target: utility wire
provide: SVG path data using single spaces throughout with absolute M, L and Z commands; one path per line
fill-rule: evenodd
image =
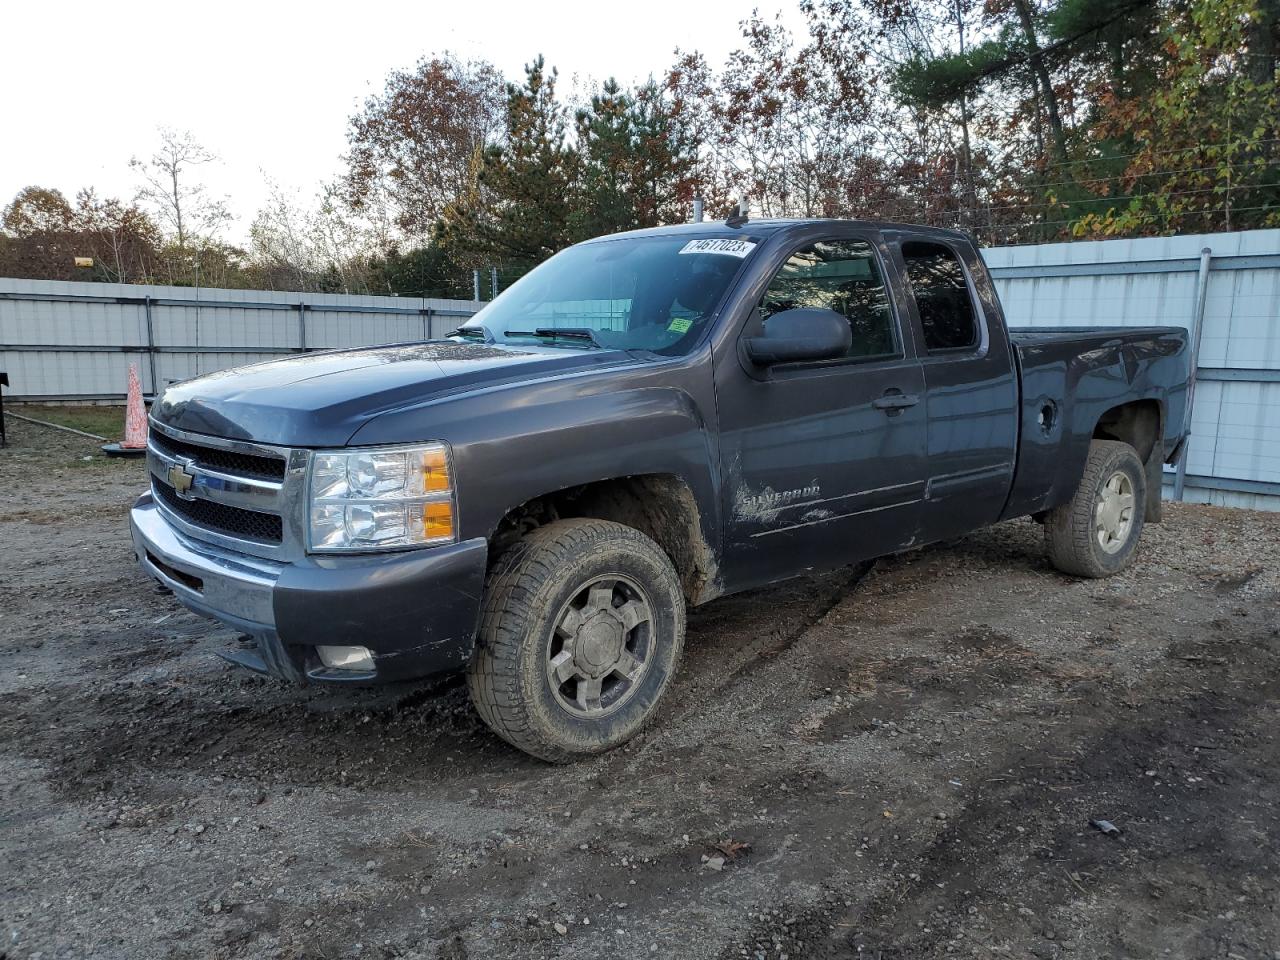
M 1245 207 L 1225 205 L 1181 211 L 1167 211 L 1149 214 L 1152 220 L 1168 220 L 1187 217 L 1206 217 L 1213 214 L 1225 213 L 1229 208 L 1232 214 L 1265 210 L 1270 210 L 1280 214 L 1280 204 L 1268 204 Z M 1076 223 L 1079 218 L 1045 221 L 1019 222 L 1012 221 L 992 224 L 978 225 L 973 229 L 982 231 L 1005 229 L 1020 230 L 1038 229 L 1043 227 L 1064 225 Z
M 1041 208 L 1068 208 L 1072 206 L 1122 201 L 1155 197 L 1169 197 L 1184 196 L 1208 193 L 1226 193 L 1225 184 L 1208 187 L 1174 191 L 1156 191 L 1123 195 L 1109 195 L 1017 204 L 987 205 L 975 208 L 988 211 Z M 1277 189 L 1280 185 L 1266 184 L 1233 184 L 1231 190 L 1243 192 L 1265 189 Z
M 1108 176 L 1089 178 L 1076 178 L 1028 185 L 1038 189 L 1043 189 L 1055 186 L 1080 185 L 1088 183 L 1102 183 L 1117 180 L 1164 176 L 1171 176 L 1184 173 L 1203 172 L 1225 168 L 1240 169 L 1256 167 L 1257 163 L 1246 158 L 1221 164 L 1199 167 L 1181 168 L 1174 170 L 1154 170 L 1144 173 L 1126 174 L 1122 172 Z M 897 182 L 903 184 L 926 185 L 936 183 L 938 178 L 918 176 L 910 178 L 897 178 Z M 1269 140 L 1255 141 L 1257 143 L 1280 143 L 1280 137 Z M 1102 158 L 1097 161 L 1069 161 L 1069 163 L 1102 162 Z M 1266 165 L 1271 165 L 1274 161 L 1265 161 Z

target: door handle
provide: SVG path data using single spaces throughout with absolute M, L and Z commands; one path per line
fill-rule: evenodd
M 897 415 L 906 409 L 918 404 L 920 399 L 918 395 L 903 394 L 895 389 L 888 391 L 882 396 L 873 401 L 872 405 L 876 408 L 884 411 L 891 416 Z

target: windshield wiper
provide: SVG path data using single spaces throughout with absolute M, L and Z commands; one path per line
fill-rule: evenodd
M 604 344 L 596 337 L 596 331 L 589 328 L 544 328 L 527 331 L 509 330 L 504 332 L 504 336 L 524 336 L 537 338 L 586 340 L 592 343 L 595 347 L 603 348 Z
M 461 337 L 465 339 L 476 339 L 487 344 L 493 342 L 486 329 L 482 327 L 465 327 L 460 327 L 448 335 L 452 337 Z

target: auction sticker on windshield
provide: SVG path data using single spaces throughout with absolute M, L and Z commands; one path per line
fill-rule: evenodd
M 706 253 L 726 255 L 742 258 L 746 257 L 756 246 L 755 242 L 735 239 L 701 239 L 689 241 L 678 253 L 683 254 L 693 254 Z

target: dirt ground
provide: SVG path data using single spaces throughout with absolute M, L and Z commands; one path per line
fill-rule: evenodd
M 1047 567 L 1037 525 L 1020 521 L 884 562 L 860 584 L 846 573 L 722 600 L 693 612 L 685 663 L 657 726 L 625 750 L 567 767 L 551 767 L 507 748 L 481 725 L 458 682 L 376 691 L 297 690 L 234 669 L 213 655 L 236 635 L 184 611 L 134 569 L 125 526 L 127 504 L 144 483 L 140 464 L 102 461 L 93 444 L 10 421 L 12 448 L 0 451 L 0 835 L 0 956 L 8 958 L 403 958 L 560 957 L 766 958 L 1103 957 L 1280 958 L 1280 516 L 1173 504 L 1164 525 L 1148 528 L 1135 566 L 1111 581 L 1076 582 Z M 1118 837 L 1089 825 L 1111 820 Z

